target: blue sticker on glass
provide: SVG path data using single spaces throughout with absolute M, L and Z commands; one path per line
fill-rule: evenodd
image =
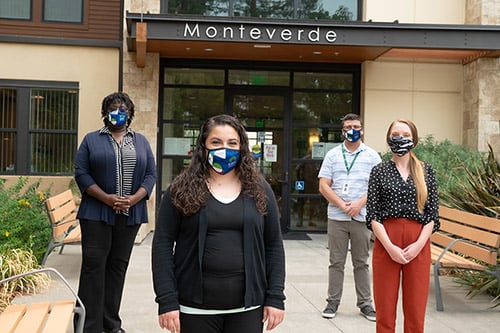
M 303 191 L 305 187 L 305 182 L 301 180 L 297 180 L 296 182 L 295 180 L 295 190 L 299 191 Z

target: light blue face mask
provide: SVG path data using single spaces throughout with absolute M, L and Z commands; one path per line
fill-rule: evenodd
M 214 170 L 216 172 L 223 175 L 228 173 L 235 168 L 238 162 L 240 157 L 239 150 L 230 149 L 226 148 L 219 148 L 213 149 L 208 151 L 208 163 Z
M 361 137 L 361 130 L 357 130 L 353 128 L 352 129 L 345 131 L 344 134 L 345 139 L 350 142 L 354 142 L 358 141 Z
M 116 127 L 120 127 L 126 124 L 127 120 L 127 113 L 125 108 L 121 107 L 120 108 L 113 110 L 112 110 L 108 113 L 108 117 L 109 121 L 112 125 Z

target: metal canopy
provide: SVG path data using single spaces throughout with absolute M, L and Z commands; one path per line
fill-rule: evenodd
M 161 57 L 178 58 L 268 61 L 359 63 L 369 60 L 401 58 L 425 61 L 434 61 L 460 63 L 464 64 L 479 58 L 500 56 L 500 26 L 472 25 L 402 24 L 396 22 L 338 22 L 318 20 L 277 20 L 253 18 L 224 17 L 175 16 L 164 14 L 148 14 L 126 13 L 128 35 L 127 40 L 128 51 L 137 52 L 137 65 L 144 66 L 147 52 L 159 53 Z

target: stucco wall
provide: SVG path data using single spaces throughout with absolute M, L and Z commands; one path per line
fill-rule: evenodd
M 79 108 L 78 131 L 78 142 L 80 143 L 86 133 L 101 127 L 102 123 L 100 116 L 100 104 L 104 96 L 118 89 L 119 49 L 88 47 L 66 46 L 56 46 L 33 44 L 9 43 L 0 43 L 0 53 L 3 59 L 9 60 L 0 62 L 0 71 L 2 78 L 25 80 L 68 81 L 79 83 Z
M 378 22 L 392 22 L 397 20 L 401 23 L 416 23 L 439 24 L 464 24 L 466 0 L 381 0 L 365 0 L 365 8 L 363 20 L 370 20 Z
M 463 66 L 458 64 L 412 63 L 400 62 L 364 62 L 363 67 L 362 115 L 365 123 L 364 141 L 378 151 L 383 152 L 387 151 L 387 146 L 385 142 L 385 134 L 390 123 L 396 118 L 406 118 L 415 122 L 419 130 L 420 137 L 431 135 L 438 140 L 447 139 L 455 143 L 462 143 L 462 86 Z

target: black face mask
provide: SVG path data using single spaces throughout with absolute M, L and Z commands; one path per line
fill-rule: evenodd
M 395 137 L 390 137 L 387 142 L 392 152 L 399 156 L 403 156 L 409 152 L 414 147 L 414 143 L 412 139 L 399 136 Z

